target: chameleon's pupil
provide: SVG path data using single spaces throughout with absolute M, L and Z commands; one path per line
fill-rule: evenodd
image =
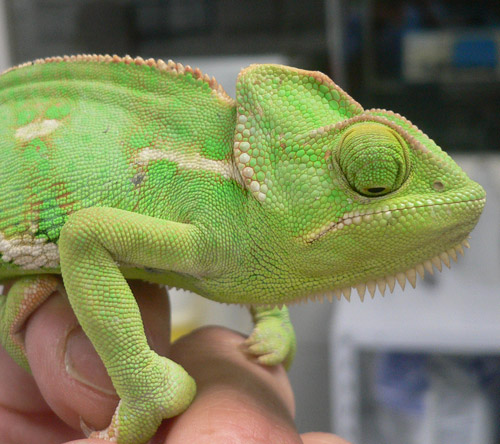
M 370 187 L 372 188 L 368 188 L 367 190 L 369 193 L 376 194 L 384 192 L 387 189 L 384 187 Z

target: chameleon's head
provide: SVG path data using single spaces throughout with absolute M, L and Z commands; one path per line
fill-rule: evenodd
M 342 292 L 348 297 L 351 287 L 356 287 L 361 296 L 367 287 L 373 295 L 377 284 L 382 292 L 387 285 L 392 290 L 397 279 L 403 286 L 407 277 L 413 285 L 417 272 L 423 275 L 425 268 L 432 270 L 432 263 L 439 268 L 459 251 L 477 222 L 485 202 L 485 193 L 481 186 L 469 179 L 459 166 L 429 138 L 402 116 L 385 110 L 365 110 L 324 75 L 280 66 L 252 66 L 241 73 L 238 84 L 238 118 L 235 141 L 235 157 L 246 185 L 254 197 L 285 234 L 286 247 L 290 254 L 291 267 L 306 292 L 294 298 L 333 291 L 338 297 Z

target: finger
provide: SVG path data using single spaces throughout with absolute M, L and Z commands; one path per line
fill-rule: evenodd
M 17 365 L 4 349 L 0 347 L 0 432 L 1 442 L 11 444 L 38 442 L 52 443 L 65 441 L 76 436 L 74 431 L 53 415 L 51 409 L 43 399 L 31 375 Z M 48 422 L 57 424 L 56 430 L 47 426 Z M 44 436 L 45 441 L 34 438 Z
M 301 435 L 302 441 L 303 439 L 303 444 L 350 444 L 349 442 L 335 435 L 327 433 L 313 432 L 307 433 Z
M 74 429 L 80 430 L 80 417 L 92 428 L 101 429 L 107 426 L 118 402 L 118 398 L 101 360 L 76 320 L 65 293 L 59 291 L 37 310 L 29 321 L 26 330 L 26 349 L 33 375 L 43 396 L 55 413 Z M 130 284 L 136 296 L 146 327 L 146 332 L 151 346 L 160 354 L 167 354 L 169 345 L 169 325 L 168 302 L 165 291 L 154 285 L 135 282 Z
M 11 409 L 33 413 L 39 413 L 47 411 L 48 407 L 43 399 L 33 378 L 30 373 L 20 367 L 7 353 L 4 348 L 0 346 L 0 406 L 4 406 Z
M 242 352 L 244 338 L 238 334 L 222 328 L 210 327 L 198 330 L 176 342 L 172 347 L 171 358 L 182 365 L 196 380 L 198 387 L 197 396 L 189 409 L 179 417 L 166 425 L 167 444 L 195 442 L 200 444 L 218 442 L 244 443 L 246 444 L 279 442 L 302 443 L 293 423 L 294 404 L 292 391 L 283 366 L 267 367 L 259 365 Z

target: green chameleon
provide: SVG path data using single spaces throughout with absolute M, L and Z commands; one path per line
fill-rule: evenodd
M 229 97 L 215 80 L 190 67 L 159 60 L 112 56 L 85 55 L 39 60 L 8 70 L 0 78 L 0 233 L 0 279 L 17 279 L 6 295 L 0 298 L 0 337 L 5 348 L 19 364 L 29 370 L 21 336 L 24 321 L 58 287 L 57 275 L 61 273 L 72 308 L 109 372 L 120 401 L 108 429 L 90 434 L 123 444 L 147 442 L 162 420 L 185 411 L 195 395 L 195 382 L 180 365 L 153 352 L 147 344 L 138 307 L 125 279 L 140 279 L 186 289 L 215 301 L 244 304 L 250 308 L 256 327 L 247 342 L 249 351 L 264 365 L 290 364 L 295 351 L 295 337 L 285 305 L 298 301 L 344 295 L 348 300 L 353 286 L 361 295 L 394 288 L 395 282 L 415 284 L 416 275 L 457 256 L 478 219 L 485 203 L 485 191 L 471 179 L 430 139 L 401 115 L 381 109 L 365 110 L 324 74 L 276 65 L 252 65 L 239 73 L 236 101 Z

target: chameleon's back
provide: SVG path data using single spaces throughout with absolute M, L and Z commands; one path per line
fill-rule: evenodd
M 180 221 L 200 197 L 189 190 L 202 190 L 203 173 L 189 178 L 192 172 L 203 168 L 207 182 L 220 178 L 235 182 L 235 177 L 231 159 L 235 114 L 234 103 L 215 82 L 195 71 L 175 64 L 105 56 L 80 56 L 42 60 L 13 69 L 0 76 L 0 149 L 2 161 L 0 165 L 0 251 L 3 267 L 11 267 L 9 261 L 24 268 L 52 268 L 58 265 L 57 242 L 60 231 L 69 214 L 83 208 L 93 206 L 108 206 Z M 185 192 L 172 192 L 172 187 L 183 187 Z

